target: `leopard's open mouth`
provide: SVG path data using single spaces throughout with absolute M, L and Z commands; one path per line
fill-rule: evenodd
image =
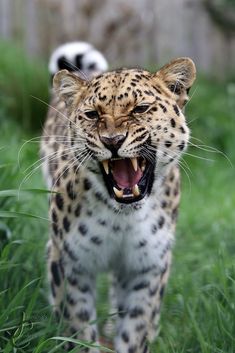
M 140 200 L 148 193 L 150 193 L 152 187 L 154 176 L 154 169 L 155 165 L 146 159 L 141 157 L 136 158 L 113 158 L 108 160 L 102 161 L 101 166 L 105 183 L 111 197 L 113 197 L 117 202 L 124 203 L 132 203 Z

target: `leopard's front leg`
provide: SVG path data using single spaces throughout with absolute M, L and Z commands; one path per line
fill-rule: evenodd
M 51 300 L 54 307 L 54 310 L 59 320 L 63 317 L 66 324 L 66 330 L 65 335 L 75 338 L 88 343 L 99 345 L 96 323 L 95 294 L 95 278 L 80 270 L 76 263 L 71 258 L 68 266 L 62 259 L 61 252 L 53 242 L 49 242 L 48 249 L 48 271 L 51 288 Z M 94 347 L 95 348 L 85 348 L 78 351 L 90 353 L 99 353 L 99 349 Z M 68 350 L 75 346 L 71 343 L 67 345 Z
M 133 274 L 126 276 L 119 276 L 118 289 L 118 310 L 117 333 L 115 344 L 116 353 L 145 353 L 149 352 L 148 343 L 152 342 L 157 335 L 158 331 L 158 325 L 160 314 L 161 301 L 167 281 L 169 273 L 170 255 L 165 258 L 164 266 L 160 270 L 156 268 L 145 272 Z

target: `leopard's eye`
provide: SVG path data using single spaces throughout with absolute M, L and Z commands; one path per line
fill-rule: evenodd
M 146 104 L 144 105 L 140 105 L 135 107 L 132 111 L 132 113 L 136 113 L 139 114 L 143 113 L 147 111 L 149 107 L 150 106 Z
M 99 116 L 98 112 L 94 110 L 95 111 L 89 111 L 85 112 L 85 114 L 87 118 L 92 120 L 100 118 L 99 117 Z

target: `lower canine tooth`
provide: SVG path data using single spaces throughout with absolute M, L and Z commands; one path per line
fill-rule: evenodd
M 122 198 L 123 196 L 123 190 L 119 190 L 115 187 L 113 187 L 113 190 L 115 194 L 118 198 Z
M 141 171 L 143 172 L 145 170 L 146 166 L 146 161 L 144 160 L 141 165 Z
M 132 192 L 135 197 L 136 195 L 136 197 L 140 195 L 140 193 L 138 185 L 137 184 L 133 186 L 135 187 L 132 188 Z
M 103 160 L 105 161 L 102 161 L 103 166 L 106 173 L 107 174 L 109 174 L 109 169 L 108 160 Z
M 131 158 L 132 165 L 135 171 L 135 173 L 138 169 L 138 165 L 137 158 Z

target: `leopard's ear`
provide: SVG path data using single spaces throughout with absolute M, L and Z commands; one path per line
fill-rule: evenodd
M 84 90 L 86 86 L 87 82 L 76 75 L 71 73 L 67 70 L 61 70 L 54 75 L 53 82 L 53 87 L 55 91 L 59 96 L 66 104 L 68 106 L 73 103 L 74 100 L 76 96 L 80 96 Z
M 188 100 L 188 94 L 191 87 L 196 77 L 196 68 L 194 63 L 191 59 L 186 57 L 182 57 L 174 60 L 162 67 L 155 75 L 162 80 L 170 91 L 174 94 L 176 101 L 180 108 L 184 106 Z

